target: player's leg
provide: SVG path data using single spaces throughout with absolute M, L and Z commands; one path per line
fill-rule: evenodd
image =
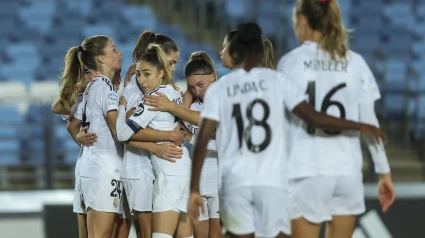
M 79 234 L 79 238 L 86 238 L 88 237 L 87 222 L 87 214 L 79 213 L 77 213 L 78 227 Z
M 180 215 L 181 214 L 177 211 L 167 211 L 163 212 L 153 212 L 152 215 L 152 238 L 169 238 L 173 237 L 178 226 Z
M 326 238 L 351 238 L 354 231 L 356 216 L 333 216 L 331 221 L 327 223 L 326 228 Z
M 361 214 L 365 211 L 364 196 L 364 188 L 361 176 L 339 176 L 335 178 L 336 184 L 333 196 L 331 200 L 332 212 L 332 221 L 328 222 L 326 228 L 326 238 L 351 238 L 354 231 L 356 216 Z
M 192 224 L 189 219 L 187 215 L 187 213 L 181 212 L 180 214 L 178 227 L 177 230 L 175 238 L 185 238 L 189 237 L 193 238 L 193 231 Z
M 129 211 L 130 209 L 137 219 L 134 223 L 138 237 L 149 238 L 152 236 L 152 205 L 153 183 L 154 179 L 145 174 L 141 178 L 137 179 L 123 179 L 123 184 L 126 190 L 127 197 L 129 205 Z
M 140 228 L 138 219 L 134 219 L 136 220 L 133 220 L 133 226 L 134 226 L 137 238 L 141 238 L 142 236 L 141 230 Z
M 321 223 L 332 220 L 331 200 L 335 185 L 335 177 L 316 176 L 290 181 L 290 188 L 289 199 L 291 223 L 291 238 L 303 238 L 307 237 L 312 238 L 319 237 L 321 227 Z
M 137 228 L 140 232 L 140 237 L 143 238 L 151 238 L 152 234 L 152 212 L 137 212 L 137 217 L 138 219 Z
M 94 210 L 90 208 L 88 208 L 87 222 L 88 226 L 88 234 L 90 238 L 96 238 L 111 237 L 111 235 L 113 231 L 114 222 L 116 221 L 116 217 L 118 217 L 118 214 L 109 212 L 103 212 Z
M 120 180 L 114 178 L 105 172 L 101 172 L 100 176 L 90 177 L 81 177 L 81 187 L 84 203 L 87 209 L 87 217 L 88 235 L 90 238 L 105 237 L 112 237 L 114 224 L 117 220 L 116 219 L 119 215 L 122 205 L 121 201 L 122 193 L 121 195 L 122 185 Z
M 208 204 L 207 202 L 208 207 L 209 219 L 209 238 L 221 238 L 222 236 L 222 227 L 220 223 L 220 206 L 218 193 L 207 197 Z
M 205 214 L 203 214 L 201 209 L 199 209 L 199 219 L 198 217 L 199 223 L 193 226 L 193 232 L 195 237 L 198 238 L 208 238 L 209 236 L 209 218 L 208 201 L 206 196 L 203 196 L 202 199 L 203 199 L 204 207 Z
M 117 229 L 115 233 L 114 233 L 116 238 L 128 238 L 128 236 L 129 236 L 132 223 L 132 220 L 130 219 L 122 218 L 118 218 L 116 222 L 114 222 L 118 225 L 116 225 Z

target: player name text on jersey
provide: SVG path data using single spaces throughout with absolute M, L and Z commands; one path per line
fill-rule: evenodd
M 347 68 L 348 64 L 346 61 L 342 61 L 324 60 L 312 60 L 308 61 L 304 61 L 304 70 L 307 71 L 324 71 L 343 72 L 347 72 Z
M 227 92 L 229 97 L 237 96 L 239 93 L 243 94 L 248 93 L 253 91 L 258 92 L 259 90 L 264 91 L 268 90 L 267 89 L 265 86 L 265 81 L 264 79 L 257 82 L 252 82 L 254 81 L 248 82 L 243 82 L 243 84 L 236 84 L 232 86 L 228 86 L 227 88 Z

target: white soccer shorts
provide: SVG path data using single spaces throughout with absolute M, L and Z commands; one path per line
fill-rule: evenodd
M 281 188 L 270 186 L 247 186 L 227 189 L 223 186 L 220 195 L 220 217 L 226 230 L 235 235 L 244 235 L 253 233 L 258 237 L 275 237 L 281 232 L 288 235 L 291 234 L 288 210 L 288 191 Z
M 203 202 L 204 204 L 204 208 L 205 214 L 202 214 L 202 210 L 200 208 L 199 211 L 199 221 L 203 221 L 211 219 L 218 219 L 220 218 L 220 214 L 219 209 L 220 209 L 219 198 L 218 194 L 214 194 L 210 195 L 202 195 Z
M 291 220 L 297 219 L 303 216 L 307 221 L 318 224 L 327 221 L 331 221 L 333 215 L 338 215 L 342 216 L 347 215 L 359 215 L 365 212 L 364 189 L 361 176 L 316 176 L 301 179 L 297 179 L 290 181 L 290 202 L 291 206 L 290 210 Z
M 190 175 L 166 175 L 160 171 L 156 174 L 156 178 L 153 191 L 153 212 L 177 211 L 186 213 L 189 199 L 190 185 Z
M 85 177 L 81 176 L 81 188 L 83 199 L 86 209 L 90 208 L 96 211 L 118 213 L 122 213 L 122 184 L 121 180 L 113 178 L 112 176 L 105 172 L 101 172 L 98 176 L 94 177 Z
M 122 179 L 123 184 L 125 192 L 127 196 L 128 203 L 131 214 L 135 215 L 135 212 L 152 212 L 152 203 L 153 189 L 154 179 L 145 174 L 139 179 Z

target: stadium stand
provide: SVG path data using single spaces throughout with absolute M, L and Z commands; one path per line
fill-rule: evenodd
M 145 3 L 134 5 L 122 0 L 0 0 L 0 115 L 0 128 L 5 128 L 0 131 L 0 153 L 6 156 L 0 160 L 1 166 L 12 166 L 27 165 L 43 167 L 48 156 L 55 164 L 68 166 L 70 174 L 78 154 L 78 148 L 66 131 L 65 124 L 58 116 L 51 116 L 49 105 L 59 91 L 59 78 L 63 64 L 63 57 L 69 48 L 80 44 L 85 37 L 96 34 L 105 34 L 112 38 L 123 53 L 123 77 L 132 61 L 131 53 L 138 36 L 143 30 L 149 29 L 159 33 L 163 33 L 174 39 L 181 49 L 181 56 L 175 74 L 175 79 L 182 80 L 185 62 L 192 51 L 205 50 L 214 60 L 220 76 L 228 72 L 221 66 L 220 51 L 224 33 L 218 29 L 209 42 L 196 42 L 192 36 L 200 33 L 199 29 L 207 30 L 218 28 L 227 30 L 233 28 L 243 20 L 256 20 L 262 27 L 265 35 L 269 37 L 275 45 L 277 58 L 298 45 L 292 31 L 292 8 L 294 1 L 258 0 L 204 0 L 190 1 L 192 5 L 207 6 L 209 17 L 216 19 L 212 25 L 209 19 L 205 24 L 209 25 L 194 27 L 195 32 L 188 32 L 187 24 L 165 21 L 182 13 L 180 4 L 187 4 L 188 0 L 175 0 L 173 15 L 157 9 L 161 1 L 131 1 Z M 418 143 L 425 138 L 425 43 L 425 1 L 339 0 L 345 24 L 353 31 L 350 46 L 364 56 L 376 75 L 383 97 L 377 106 L 380 118 L 389 129 L 393 129 L 393 125 L 403 125 L 403 131 L 394 132 L 407 147 L 399 146 L 400 141 L 396 141 L 387 153 L 398 156 L 400 150 L 411 159 L 420 172 L 416 179 L 422 180 L 422 163 L 417 164 L 416 149 L 411 150 L 411 144 Z M 51 127 L 53 132 L 50 136 L 47 127 Z M 38 186 L 44 186 L 43 182 L 37 181 Z M 191 24 L 201 24 L 199 20 Z

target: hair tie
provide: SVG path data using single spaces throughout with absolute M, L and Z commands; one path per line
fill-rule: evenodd
M 79 46 L 78 49 L 79 52 L 83 52 L 83 50 L 84 50 L 82 46 Z
M 321 0 L 322 5 L 323 4 L 326 4 L 327 0 Z

